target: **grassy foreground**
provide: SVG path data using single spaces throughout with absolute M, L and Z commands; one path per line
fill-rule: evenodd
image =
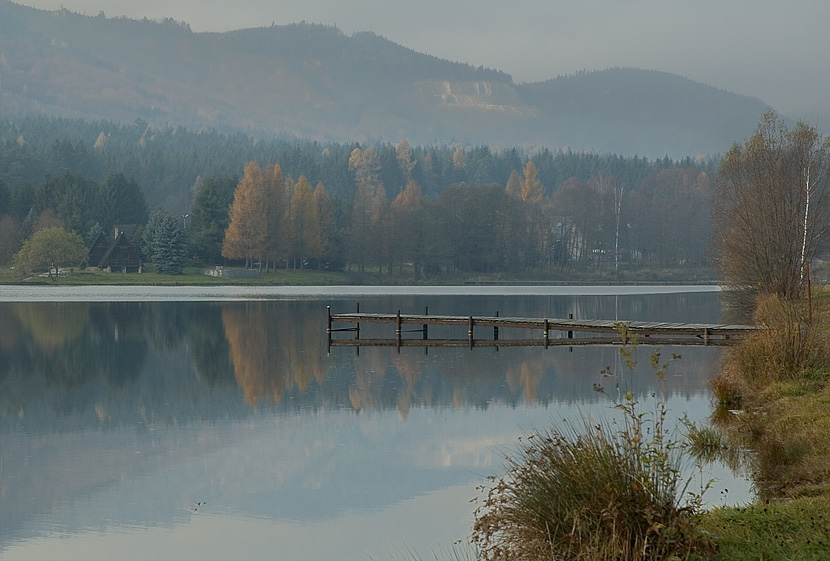
M 714 416 L 716 425 L 727 439 L 733 453 L 728 455 L 734 463 L 743 463 L 753 474 L 759 495 L 756 503 L 742 507 L 724 507 L 715 509 L 702 516 L 702 527 L 714 536 L 719 548 L 718 559 L 723 561 L 776 560 L 830 560 L 830 291 L 817 292 L 811 311 L 806 302 L 790 303 L 771 298 L 759 303 L 756 320 L 767 329 L 728 351 L 720 376 L 712 384 L 720 405 Z M 736 450 L 751 450 L 751 454 L 734 454 Z
M 691 449 L 667 436 L 663 429 L 665 410 L 658 399 L 656 412 L 648 412 L 628 396 L 616 404 L 623 414 L 623 424 L 611 426 L 589 425 L 565 432 L 533 433 L 516 459 L 509 459 L 509 473 L 485 486 L 485 501 L 477 508 L 472 540 L 476 548 L 475 557 L 486 561 L 549 560 L 626 561 L 747 561 L 830 560 L 830 309 L 830 292 L 816 294 L 815 305 L 770 297 L 759 300 L 755 320 L 762 329 L 727 350 L 718 378 L 713 382 L 713 391 L 719 401 L 713 418 L 714 427 L 690 428 Z M 692 493 L 690 502 L 675 500 L 682 488 L 677 452 L 711 458 L 707 448 L 720 458 L 751 473 L 759 496 L 753 504 L 704 510 L 699 496 Z M 661 380 L 668 365 L 655 350 L 650 361 Z

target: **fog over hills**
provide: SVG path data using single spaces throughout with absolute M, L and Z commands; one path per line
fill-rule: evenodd
M 47 12 L 0 0 L 0 119 L 42 114 L 130 123 L 139 118 L 158 125 L 170 122 L 197 130 L 203 127 L 264 137 L 281 134 L 332 141 L 398 141 L 404 137 L 414 144 L 449 143 L 533 146 L 635 155 L 680 157 L 719 153 L 751 134 L 767 105 L 759 99 L 737 95 L 669 73 L 629 68 L 616 68 L 561 77 L 538 83 L 516 83 L 510 75 L 498 70 L 458 63 L 419 53 L 370 32 L 347 35 L 335 27 L 303 23 L 215 33 L 193 33 L 187 23 L 84 16 L 63 10 Z

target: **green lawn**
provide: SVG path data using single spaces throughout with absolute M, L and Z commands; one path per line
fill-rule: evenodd
M 38 275 L 28 277 L 24 280 L 12 271 L 0 272 L 0 283 L 10 284 L 21 282 L 57 285 L 154 285 L 177 286 L 206 285 L 332 285 L 351 284 L 349 274 L 344 272 L 297 270 L 281 270 L 263 273 L 257 278 L 245 278 L 233 279 L 216 277 L 204 274 L 202 268 L 188 267 L 179 275 L 167 275 L 155 273 L 150 266 L 149 271 L 140 273 L 108 273 L 104 271 L 76 271 L 60 277 L 57 281 Z

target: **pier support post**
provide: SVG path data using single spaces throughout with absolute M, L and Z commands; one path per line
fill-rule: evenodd
M 428 324 L 424 323 L 422 327 L 423 334 L 423 340 L 428 340 Z M 428 314 L 428 306 L 425 306 L 425 311 L 424 315 L 427 316 Z
M 357 320 L 355 323 L 355 340 L 360 339 L 360 324 Z M 360 313 L 360 306 L 359 301 L 356 305 L 356 313 Z
M 494 326 L 494 340 L 499 340 L 499 328 L 496 324 L 496 326 Z M 495 317 L 499 318 L 499 312 L 498 309 L 495 313 Z
M 400 310 L 397 310 L 396 319 L 396 338 L 398 349 L 400 349 L 401 344 L 402 332 L 401 315 Z
M 474 342 L 474 322 L 473 317 L 474 316 L 470 315 L 468 321 L 468 335 L 469 345 L 472 349 Z
M 327 355 L 331 353 L 332 333 L 332 328 L 331 309 L 330 304 L 327 308 Z
M 573 337 L 573 331 L 571 330 L 570 329 L 567 333 L 567 337 L 568 339 L 572 339 Z M 573 319 L 573 313 L 569 313 L 568 319 Z
M 544 344 L 545 348 L 547 349 L 549 345 L 549 320 L 546 318 L 544 321 L 544 332 L 543 330 Z

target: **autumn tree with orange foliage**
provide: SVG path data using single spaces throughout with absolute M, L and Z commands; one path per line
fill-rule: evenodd
M 520 199 L 522 195 L 522 176 L 516 170 L 512 170 L 506 184 L 506 188 L 505 191 L 507 195 L 515 199 Z
M 522 200 L 532 203 L 537 203 L 542 200 L 543 194 L 541 182 L 537 178 L 537 169 L 535 165 L 532 161 L 528 161 L 523 169 L 524 176 L 521 182 L 521 196 Z
M 288 252 L 288 211 L 286 203 L 287 193 L 287 188 L 280 165 L 274 165 L 269 176 L 265 178 L 266 204 L 266 222 L 267 226 L 266 245 L 266 258 L 276 267 L 276 263 L 285 259 L 287 264 Z
M 244 174 L 234 193 L 234 200 L 229 210 L 229 225 L 226 231 L 222 249 L 222 256 L 229 259 L 244 259 L 246 263 L 246 268 L 250 268 L 256 258 L 261 260 L 267 253 L 268 223 L 267 218 L 268 200 L 265 181 L 261 168 L 256 162 L 249 162 L 244 169 Z

